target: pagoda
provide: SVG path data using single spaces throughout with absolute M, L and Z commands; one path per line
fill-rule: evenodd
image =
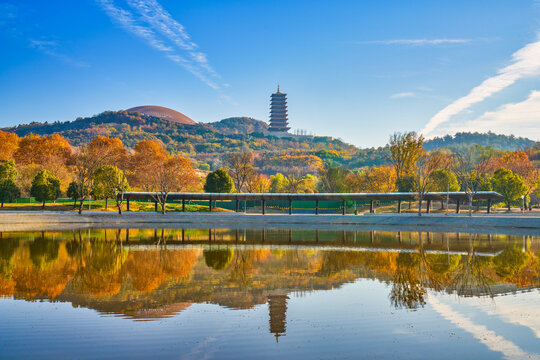
M 270 112 L 270 125 L 268 130 L 271 132 L 279 132 L 286 133 L 291 128 L 288 127 L 287 106 L 287 95 L 281 92 L 278 84 L 277 92 L 271 95 Z

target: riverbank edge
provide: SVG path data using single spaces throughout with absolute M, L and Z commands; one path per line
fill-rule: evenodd
M 36 231 L 69 230 L 79 228 L 181 228 L 262 228 L 267 227 L 341 230 L 349 230 L 370 228 L 395 230 L 456 232 L 457 231 L 487 233 L 498 233 L 540 235 L 540 216 L 506 215 L 475 215 L 471 217 L 464 215 L 425 214 L 421 216 L 410 214 L 381 214 L 347 215 L 272 214 L 218 213 L 168 213 L 164 215 L 157 213 L 128 212 L 123 214 L 98 212 L 84 212 L 80 216 L 76 212 L 32 211 L 0 212 L 0 232 L 17 231 Z

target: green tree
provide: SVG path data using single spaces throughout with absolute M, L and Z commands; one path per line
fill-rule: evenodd
M 61 194 L 60 187 L 60 180 L 56 177 L 46 170 L 41 170 L 35 177 L 33 181 L 32 180 L 31 195 L 38 201 L 43 203 L 42 209 L 43 207 L 44 209 L 46 201 L 56 200 Z
M 0 200 L 2 208 L 5 202 L 12 201 L 16 198 L 20 196 L 20 190 L 17 186 L 15 182 L 16 178 L 18 174 L 13 161 L 2 161 L 0 164 Z
M 514 174 L 511 170 L 508 170 L 504 168 L 500 168 L 494 173 L 492 181 L 494 191 L 495 191 L 504 196 L 504 200 L 510 212 L 511 204 L 512 202 L 518 199 L 523 195 L 528 194 L 528 188 L 523 179 L 518 174 Z
M 231 176 L 223 169 L 218 169 L 213 172 L 209 173 L 206 178 L 206 181 L 204 185 L 204 191 L 208 193 L 230 193 L 234 191 L 234 182 Z
M 432 181 L 430 190 L 436 192 L 448 192 L 446 191 L 452 192 L 459 191 L 460 187 L 456 176 L 451 172 L 447 170 L 443 169 L 438 169 L 433 171 L 431 175 Z M 444 200 L 441 200 L 441 209 L 445 208 L 444 207 Z
M 13 180 L 8 180 L 1 183 L 0 184 L 0 197 L 1 207 L 5 206 L 4 205 L 4 202 L 13 202 L 13 200 L 19 197 L 21 193 L 20 190 Z
M 105 210 L 107 210 L 107 202 L 109 198 L 115 199 L 119 214 L 122 214 L 123 193 L 131 190 L 124 172 L 115 166 L 111 165 L 104 165 L 98 169 L 94 175 L 94 196 L 97 198 L 104 198 L 106 202 L 105 205 Z
M 77 201 L 79 198 L 81 192 L 79 188 L 79 183 L 75 181 L 72 181 L 69 185 L 66 193 L 68 197 L 74 200 L 74 204 L 73 206 L 75 209 Z
M 447 170 L 441 169 L 437 169 L 431 173 L 432 182 L 430 190 L 436 192 L 446 192 L 447 190 L 451 192 L 459 191 L 460 187 L 456 176 L 451 172 Z

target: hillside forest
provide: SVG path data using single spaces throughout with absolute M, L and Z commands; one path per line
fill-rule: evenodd
M 310 136 L 279 138 L 251 131 L 265 127 L 252 119 L 226 120 L 212 124 L 182 125 L 136 114 L 107 112 L 94 117 L 67 123 L 21 125 L 11 131 L 0 131 L 0 198 L 2 205 L 19 197 L 33 197 L 44 205 L 63 195 L 80 202 L 79 212 L 85 199 L 113 199 L 121 213 L 124 191 L 135 190 L 155 192 L 164 212 L 168 193 L 185 191 L 240 192 L 385 192 L 404 191 L 417 193 L 421 205 L 423 194 L 430 191 L 465 191 L 469 196 L 469 213 L 477 191 L 494 190 L 503 195 L 505 207 L 520 205 L 523 196 L 531 207 L 537 203 L 535 194 L 539 186 L 540 145 L 530 142 L 531 147 L 518 150 L 505 150 L 469 143 L 482 136 L 491 138 L 500 145 L 511 138 L 488 134 L 464 134 L 428 141 L 414 132 L 392 134 L 386 146 L 375 149 L 359 149 L 338 139 Z M 512 143 L 525 145 L 526 139 L 518 139 Z M 447 143 L 449 147 L 436 147 L 437 142 Z M 123 123 L 107 122 L 112 118 L 117 122 L 120 116 Z

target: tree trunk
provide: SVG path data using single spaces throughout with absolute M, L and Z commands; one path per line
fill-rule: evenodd
M 43 210 L 45 207 L 45 201 L 43 201 L 42 208 Z
M 469 216 L 472 216 L 472 204 L 473 198 L 472 194 L 469 194 Z
M 77 199 L 74 199 L 73 209 L 77 208 L 76 207 L 77 201 Z
M 507 207 L 509 213 L 511 210 L 511 206 L 510 202 L 507 202 Z
M 121 203 L 117 201 L 117 206 L 119 215 L 122 215 L 122 203 Z
M 422 197 L 419 198 L 419 203 L 418 216 L 422 216 Z
M 441 200 L 441 210 L 444 210 L 444 200 Z
M 84 199 L 81 199 L 79 204 L 79 208 L 78 211 L 79 215 L 82 215 L 83 206 L 84 202 Z
M 105 211 L 109 210 L 108 209 L 108 198 L 105 198 Z
M 2 199 L 1 205 L 2 209 L 4 206 L 4 202 Z

